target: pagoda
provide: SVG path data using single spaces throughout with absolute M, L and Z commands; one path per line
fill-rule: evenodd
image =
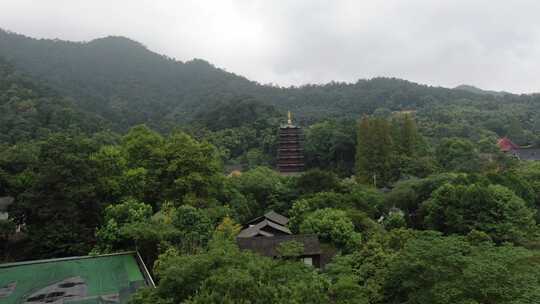
M 279 145 L 277 161 L 277 169 L 282 173 L 293 173 L 302 172 L 304 169 L 304 160 L 302 144 L 303 137 L 301 128 L 297 126 L 293 125 L 290 111 L 289 110 L 287 124 L 280 127 L 279 134 Z

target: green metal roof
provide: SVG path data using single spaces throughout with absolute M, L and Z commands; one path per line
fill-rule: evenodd
M 80 257 L 37 261 L 7 264 L 0 265 L 0 304 L 20 304 L 27 303 L 38 304 L 45 303 L 88 304 L 111 303 L 127 303 L 129 296 L 135 292 L 138 287 L 154 285 L 144 265 L 136 253 L 117 254 L 91 257 Z

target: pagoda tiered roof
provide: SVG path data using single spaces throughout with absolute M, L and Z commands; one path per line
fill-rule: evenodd
M 279 132 L 279 143 L 277 163 L 277 167 L 280 172 L 288 173 L 301 172 L 304 170 L 304 160 L 302 144 L 303 136 L 301 128 L 293 124 L 290 113 L 289 111 L 288 121 L 287 124 L 281 125 Z

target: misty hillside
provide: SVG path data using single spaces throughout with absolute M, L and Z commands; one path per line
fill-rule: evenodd
M 38 40 L 0 31 L 0 55 L 8 59 L 21 69 L 35 77 L 43 80 L 63 94 L 72 97 L 84 108 L 98 113 L 119 125 L 126 126 L 144 122 L 162 122 L 162 120 L 181 120 L 186 110 L 186 105 L 197 105 L 200 99 L 216 99 L 248 91 L 256 85 L 245 79 L 220 70 L 201 60 L 195 60 L 184 63 L 172 60 L 151 52 L 139 43 L 120 37 L 109 37 L 85 43 L 78 43 L 53 40 Z
M 204 110 L 215 103 L 230 100 L 240 96 L 252 96 L 261 102 L 276 106 L 283 111 L 290 109 L 302 119 L 310 120 L 325 117 L 356 116 L 373 111 L 378 108 L 387 108 L 393 111 L 405 109 L 416 109 L 435 102 L 446 103 L 461 99 L 477 99 L 496 98 L 468 90 L 454 90 L 421 85 L 398 79 L 377 78 L 370 80 L 361 80 L 354 84 L 332 83 L 325 85 L 310 85 L 297 88 L 282 88 L 263 86 L 247 79 L 217 68 L 202 60 L 182 62 L 154 53 L 139 43 L 123 37 L 110 37 L 84 42 L 70 42 L 57 40 L 35 39 L 0 30 L 0 55 L 30 75 L 45 82 L 62 94 L 73 98 L 82 108 L 96 113 L 113 122 L 116 127 L 124 128 L 143 122 L 161 128 L 180 122 L 188 121 L 196 113 Z
M 214 130 L 226 127 L 231 122 L 223 122 L 222 126 L 213 122 L 211 126 L 201 118 L 219 115 L 214 110 L 225 109 L 232 103 L 245 99 L 261 104 L 262 108 L 272 106 L 282 113 L 290 109 L 301 124 L 308 125 L 326 118 L 357 119 L 363 114 L 384 113 L 406 110 L 416 110 L 422 133 L 431 138 L 436 139 L 452 136 L 471 138 L 476 141 L 485 136 L 493 137 L 507 135 L 512 124 L 524 130 L 526 134 L 517 136 L 516 141 L 522 143 L 536 142 L 536 138 L 533 134 L 540 125 L 537 115 L 540 99 L 539 95 L 517 95 L 489 92 L 467 86 L 452 89 L 422 85 L 394 78 L 376 78 L 349 83 L 334 82 L 323 85 L 311 85 L 285 88 L 265 86 L 215 67 L 206 61 L 198 60 L 182 62 L 154 53 L 141 44 L 123 37 L 110 37 L 84 42 L 70 42 L 57 40 L 35 39 L 0 30 L 0 57 L 4 57 L 18 69 L 57 91 L 60 95 L 71 98 L 78 109 L 103 117 L 116 130 L 122 131 L 136 124 L 145 123 L 159 130 L 169 130 L 179 125 L 190 125 L 195 120 Z
M 456 89 L 466 91 L 477 94 L 481 94 L 499 96 L 503 96 L 511 93 L 509 93 L 501 91 L 500 92 L 488 90 L 484 90 L 474 86 L 468 85 L 460 85 L 454 88 Z
M 470 1 L 332 1 L 1 1 L 0 27 L 24 32 L 16 33 L 0 29 L 0 304 L 41 303 L 204 304 L 240 303 L 379 304 L 540 304 L 540 271 L 540 81 L 533 76 L 540 68 L 538 1 L 515 1 L 510 12 L 507 2 Z M 40 37 L 83 37 L 94 40 L 74 42 Z M 450 89 L 409 81 L 457 86 Z M 283 87 L 274 83 L 308 83 L 318 83 Z
M 104 121 L 95 115 L 81 110 L 75 105 L 71 99 L 60 96 L 56 91 L 28 77 L 0 58 L 0 144 L 5 143 L 12 144 L 45 137 L 52 133 L 68 130 L 76 131 L 77 130 L 89 133 L 94 132 L 107 125 Z

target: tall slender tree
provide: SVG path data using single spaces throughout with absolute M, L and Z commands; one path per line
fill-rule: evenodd
M 395 133 L 398 137 L 395 137 L 396 147 L 401 155 L 409 157 L 413 157 L 417 152 L 418 138 L 418 133 L 415 120 L 410 114 L 401 114 L 398 119 L 398 123 L 393 126 L 397 129 Z
M 391 130 L 389 122 L 385 119 L 381 118 L 370 118 L 366 116 L 362 118 L 359 124 L 356 161 L 357 161 L 357 177 L 359 181 L 366 183 L 370 183 L 376 186 L 385 186 L 392 180 L 394 175 L 393 171 L 393 142 L 391 134 Z

